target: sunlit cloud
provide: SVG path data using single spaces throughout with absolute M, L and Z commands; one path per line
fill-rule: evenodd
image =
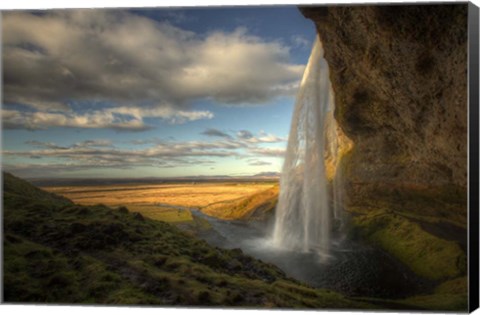
M 28 141 L 21 137 L 20 143 L 9 142 L 7 150 L 3 150 L 5 168 L 30 176 L 42 176 L 102 169 L 175 168 L 206 165 L 206 169 L 214 168 L 213 164 L 225 161 L 230 165 L 252 166 L 259 171 L 276 167 L 285 150 L 277 148 L 286 144 L 285 136 L 257 130 L 261 128 L 279 131 L 267 124 L 258 127 L 254 121 L 239 125 L 225 123 L 228 109 L 237 105 L 235 112 L 261 105 L 276 106 L 276 98 L 283 102 L 286 96 L 294 96 L 305 66 L 292 62 L 292 55 L 303 42 L 303 38 L 279 38 L 269 37 L 244 27 L 222 27 L 199 33 L 184 29 L 166 22 L 190 18 L 188 14 L 169 17 L 163 22 L 125 10 L 53 10 L 33 13 L 16 11 L 5 12 L 2 16 L 3 107 L 1 111 L 4 131 L 12 135 L 25 133 L 16 129 L 36 130 L 34 140 Z M 110 130 L 126 132 L 145 132 L 138 134 L 116 133 Z M 112 138 L 82 140 L 94 136 Z M 49 129 L 60 128 L 58 135 Z M 184 128 L 172 125 L 190 124 Z M 186 132 L 192 126 L 193 134 Z
M 158 104 L 152 107 L 164 107 L 165 102 L 175 109 L 185 109 L 186 104 L 196 99 L 210 99 L 220 103 L 237 104 L 254 104 L 266 102 L 281 95 L 291 95 L 305 66 L 289 63 L 290 48 L 278 42 L 264 40 L 250 34 L 246 28 L 238 28 L 230 32 L 214 31 L 203 37 L 165 22 L 160 22 L 125 11 L 116 10 L 69 10 L 64 11 L 50 11 L 40 15 L 24 12 L 4 12 L 3 22 L 4 103 L 23 104 L 41 111 L 69 111 L 68 101 L 109 101 L 122 106 L 127 105 Z M 140 129 L 144 127 L 138 119 L 122 123 L 113 123 L 121 128 Z M 38 113 L 36 120 L 62 118 L 57 115 Z M 82 126 L 70 117 L 68 125 Z
M 254 155 L 270 157 L 284 157 L 286 150 L 285 148 L 274 148 L 256 147 L 258 148 L 254 148 L 250 149 L 250 152 Z
M 6 164 L 6 169 L 20 173 L 38 174 L 43 173 L 58 171 L 72 172 L 83 170 L 103 168 L 116 169 L 127 169 L 138 167 L 170 168 L 209 164 L 214 163 L 212 159 L 246 159 L 247 164 L 251 166 L 263 166 L 272 165 L 271 161 L 265 161 L 261 157 L 274 158 L 282 158 L 285 150 L 281 148 L 268 147 L 270 139 L 259 140 L 265 137 L 265 133 L 260 132 L 258 137 L 251 133 L 253 137 L 246 140 L 230 137 L 217 137 L 219 140 L 209 141 L 177 141 L 165 139 L 153 139 L 141 140 L 138 144 L 146 146 L 139 149 L 135 146 L 126 148 L 117 146 L 109 140 L 103 139 L 90 139 L 77 142 L 67 145 L 62 145 L 52 142 L 33 140 L 24 142 L 32 148 L 25 150 L 3 150 L 2 155 L 6 158 L 14 158 L 31 159 L 32 161 L 14 164 Z M 274 139 L 280 138 L 274 135 L 269 135 Z M 248 141 L 253 138 L 258 140 L 254 142 Z M 43 165 L 50 165 L 45 169 Z M 38 164 L 33 161 L 42 161 Z
M 237 132 L 237 138 L 247 143 L 275 143 L 284 142 L 288 139 L 284 137 L 280 137 L 272 134 L 269 134 L 263 131 L 260 131 L 258 135 L 256 136 L 251 132 L 247 130 L 241 130 Z
M 2 109 L 3 127 L 6 129 L 27 129 L 34 130 L 55 127 L 88 128 L 88 129 L 105 128 L 127 131 L 141 131 L 153 128 L 144 122 L 144 118 L 158 118 L 166 121 L 172 124 L 182 124 L 189 121 L 193 121 L 203 119 L 210 119 L 214 117 L 213 113 L 209 111 L 197 111 L 175 110 L 171 108 L 135 108 L 119 107 L 92 111 L 82 114 L 70 112 L 29 112 L 7 109 Z

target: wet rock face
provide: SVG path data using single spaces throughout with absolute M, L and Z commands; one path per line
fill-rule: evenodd
M 443 194 L 447 191 L 463 201 L 467 180 L 467 4 L 450 5 L 301 7 L 301 12 L 315 23 L 325 49 L 325 57 L 330 64 L 332 84 L 335 92 L 336 111 L 334 116 L 346 134 L 354 143 L 354 149 L 345 163 L 348 195 L 352 204 L 358 204 L 370 195 L 374 197 L 409 194 L 412 190 Z

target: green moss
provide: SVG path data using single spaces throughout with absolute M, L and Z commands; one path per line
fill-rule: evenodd
M 147 294 L 139 288 L 126 286 L 128 287 L 121 287 L 123 288 L 113 290 L 103 302 L 103 303 L 107 304 L 126 305 L 137 305 L 160 304 L 158 298 L 154 297 L 153 295 Z
M 462 277 L 447 281 L 441 284 L 435 289 L 435 293 L 438 294 L 462 294 L 466 295 L 468 292 L 468 279 L 465 275 L 465 277 Z
M 38 201 L 49 202 L 58 205 L 62 205 L 71 204 L 71 201 L 63 197 L 50 193 L 44 191 L 36 187 L 25 181 L 19 179 L 9 173 L 3 172 L 3 188 L 4 196 L 9 196 L 4 200 L 16 202 L 22 199 L 32 201 Z M 15 200 L 11 200 L 9 197 L 14 197 Z
M 446 281 L 437 286 L 432 294 L 418 295 L 399 300 L 388 300 L 382 299 L 362 298 L 358 299 L 361 300 L 378 305 L 382 307 L 403 309 L 418 310 L 452 311 L 467 311 L 468 307 L 468 290 L 467 277 L 462 277 Z
M 467 277 L 462 277 L 447 281 L 446 281 L 436 287 L 434 294 L 410 297 L 400 302 L 413 306 L 427 309 L 444 310 L 455 310 L 457 311 L 461 310 L 466 311 L 468 307 L 468 281 Z
M 5 301 L 10 302 L 109 304 L 200 305 L 306 308 L 361 308 L 370 306 L 364 303 L 353 301 L 335 293 L 309 288 L 287 277 L 276 267 L 243 254 L 241 250 L 224 250 L 212 246 L 183 232 L 173 225 L 146 217 L 141 221 L 128 211 L 117 211 L 101 205 L 88 207 L 61 202 L 57 203 L 55 197 L 42 197 L 42 191 L 29 188 L 29 184 L 10 176 L 6 182 L 9 200 L 4 209 L 5 242 L 4 247 L 4 283 Z M 33 191 L 32 198 L 24 196 L 23 188 Z
M 4 291 L 4 301 L 15 302 L 29 301 L 34 302 L 55 302 L 59 303 L 67 301 L 77 301 L 81 299 L 81 295 L 77 281 L 79 276 L 69 265 L 66 257 L 43 246 L 24 240 L 20 243 L 13 243 L 8 241 L 4 243 Z M 48 291 L 44 289 L 48 287 Z
M 357 301 L 362 301 L 373 304 L 382 309 L 416 310 L 447 311 L 466 312 L 468 308 L 468 298 L 467 294 L 431 294 L 427 295 L 419 295 L 400 300 L 394 300 L 370 298 L 356 298 Z
M 421 220 L 426 219 L 446 222 L 464 228 L 467 226 L 467 197 L 465 188 L 453 185 L 447 185 L 435 187 L 408 187 L 405 185 L 379 184 L 377 185 L 367 185 L 361 188 L 361 191 L 356 191 L 353 202 L 356 206 L 377 208 L 387 208 L 394 211 L 403 213 L 408 216 L 415 217 Z
M 148 218 L 155 220 L 167 222 L 172 223 L 190 223 L 193 219 L 191 212 L 189 210 L 185 210 L 153 205 L 129 205 L 130 211 L 134 211 L 139 213 Z
M 357 230 L 361 235 L 374 242 L 396 257 L 419 275 L 426 278 L 436 280 L 449 279 L 466 274 L 466 256 L 459 246 L 456 242 L 444 240 L 426 232 L 416 223 L 411 221 L 406 218 L 392 212 L 381 210 L 377 211 L 370 211 L 368 214 L 360 215 L 354 218 L 353 222 Z
M 420 308 L 434 310 L 459 311 L 467 311 L 468 307 L 468 296 L 465 294 L 461 295 L 457 294 L 436 294 L 432 295 L 415 296 L 402 301 L 405 305 L 409 305 L 413 308 Z

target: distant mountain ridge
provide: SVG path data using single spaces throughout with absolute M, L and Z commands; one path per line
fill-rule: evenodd
M 174 183 L 199 182 L 217 182 L 226 181 L 231 182 L 260 181 L 275 181 L 279 179 L 281 173 L 275 172 L 264 172 L 253 175 L 241 176 L 218 175 L 210 176 L 206 175 L 179 177 L 154 177 L 132 178 L 30 178 L 25 180 L 39 187 L 58 186 L 76 186 L 103 185 L 126 184 L 151 184 Z
M 280 177 L 281 173 L 277 172 L 261 172 L 263 173 L 259 173 L 252 176 L 253 177 Z

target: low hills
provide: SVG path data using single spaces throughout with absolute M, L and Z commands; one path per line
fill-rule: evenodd
M 279 268 L 246 255 L 239 249 L 225 250 L 214 247 L 181 231 L 173 225 L 149 219 L 124 207 L 113 209 L 102 205 L 90 206 L 79 206 L 65 198 L 45 192 L 14 176 L 4 173 L 4 298 L 5 302 L 57 303 L 155 305 L 199 305 L 249 307 L 322 308 L 364 308 L 373 306 L 346 298 L 339 294 L 326 290 L 314 289 L 288 277 Z

